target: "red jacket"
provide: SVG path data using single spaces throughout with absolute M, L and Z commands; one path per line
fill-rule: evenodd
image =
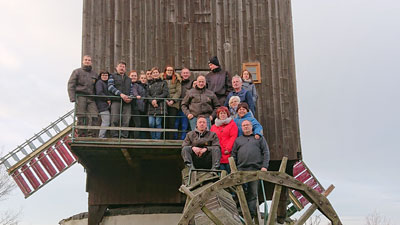
M 211 128 L 211 131 L 216 133 L 218 137 L 220 143 L 221 149 L 221 158 L 220 163 L 227 164 L 229 163 L 228 159 L 231 155 L 232 148 L 236 139 L 238 135 L 238 128 L 236 124 L 233 120 L 233 119 L 227 124 L 223 124 L 217 127 L 215 123 Z M 228 152 L 228 154 L 225 154 L 226 149 Z

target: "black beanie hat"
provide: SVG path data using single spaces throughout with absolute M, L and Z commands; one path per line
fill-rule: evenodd
M 217 66 L 220 66 L 219 61 L 217 57 L 218 56 L 213 56 L 215 57 L 210 58 L 209 63 L 213 64 Z

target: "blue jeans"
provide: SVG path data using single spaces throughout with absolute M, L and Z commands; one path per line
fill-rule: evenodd
M 161 128 L 162 118 L 163 117 L 159 117 L 149 116 L 149 128 Z M 152 140 L 153 139 L 161 139 L 161 132 L 150 132 Z
M 220 164 L 219 170 L 220 168 L 220 170 L 224 170 L 227 171 L 227 172 L 229 175 L 231 171 L 230 168 L 229 164 L 221 163 Z
M 197 123 L 197 117 L 194 117 L 190 120 L 189 121 L 191 127 L 191 130 L 195 130 Z M 207 122 L 207 127 L 209 131 L 211 128 L 211 122 L 209 117 L 206 118 Z
M 177 116 L 176 121 L 175 119 L 175 124 L 174 128 L 179 130 L 180 125 L 181 127 L 181 132 L 175 133 L 174 134 L 174 139 L 177 140 L 177 139 L 184 140 L 186 136 L 186 130 L 187 130 L 189 125 L 189 121 L 185 114 L 184 114 L 182 110 L 179 110 Z

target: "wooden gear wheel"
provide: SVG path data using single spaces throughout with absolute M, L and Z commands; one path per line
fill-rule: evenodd
M 180 190 L 187 195 L 186 204 L 181 218 L 178 224 L 181 225 L 187 225 L 195 215 L 201 211 L 214 223 L 218 225 L 222 225 L 225 224 L 221 221 L 221 217 L 217 217 L 211 210 L 206 207 L 206 202 L 217 195 L 218 191 L 225 189 L 230 189 L 234 188 L 238 197 L 244 218 L 245 225 L 250 225 L 254 224 L 249 211 L 243 189 L 242 184 L 253 181 L 260 180 L 270 183 L 275 184 L 267 224 L 270 225 L 276 224 L 278 204 L 282 189 L 282 187 L 286 187 L 290 189 L 299 191 L 312 204 L 313 208 L 316 208 L 330 220 L 333 225 L 340 225 L 342 224 L 337 214 L 327 198 L 322 194 L 314 190 L 305 184 L 297 180 L 293 177 L 285 173 L 288 158 L 284 157 L 281 164 L 279 171 L 270 171 L 266 172 L 260 171 L 238 171 L 232 157 L 228 160 L 232 171 L 230 175 L 221 175 L 221 178 L 205 187 L 205 188 L 195 194 L 186 186 L 182 185 Z M 259 220 L 255 217 L 255 223 L 259 225 Z

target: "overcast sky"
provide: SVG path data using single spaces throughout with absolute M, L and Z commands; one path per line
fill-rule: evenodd
M 398 145 L 400 108 L 398 103 L 400 95 L 398 67 L 399 63 L 400 17 L 400 3 L 393 0 L 338 0 L 332 1 L 310 0 L 292 1 L 295 47 L 297 83 L 302 149 L 305 162 L 324 185 L 334 184 L 336 188 L 329 198 L 344 224 L 357 225 L 365 224 L 365 216 L 376 210 L 391 220 L 393 224 L 400 224 L 399 164 L 400 152 Z M 52 0 L 0 0 L 1 15 L 0 58 L 0 69 L 1 73 L 0 94 L 4 98 L 0 102 L 0 147 L 6 151 L 10 151 L 73 107 L 67 98 L 66 84 L 72 70 L 80 66 L 81 45 L 82 1 Z M 56 224 L 62 219 L 87 210 L 87 195 L 85 191 L 85 174 L 82 165 L 77 164 L 28 199 L 24 199 L 22 193 L 17 189 L 7 201 L 0 202 L 0 210 L 7 208 L 22 211 L 20 225 L 36 224 L 45 225 Z

